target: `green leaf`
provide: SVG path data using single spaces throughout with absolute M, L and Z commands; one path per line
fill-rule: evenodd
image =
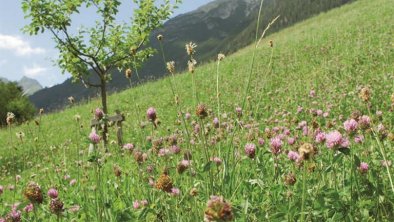
M 348 148 L 340 148 L 337 150 L 345 155 L 350 155 L 350 149 Z
M 354 155 L 354 161 L 355 167 L 361 166 L 360 165 L 361 162 L 358 156 L 356 155 Z
M 212 161 L 210 161 L 206 164 L 205 165 L 203 169 L 203 172 L 205 172 L 209 171 L 212 165 Z

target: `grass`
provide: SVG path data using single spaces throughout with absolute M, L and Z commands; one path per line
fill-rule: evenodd
M 382 161 L 393 161 L 394 113 L 390 97 L 394 92 L 394 29 L 393 18 L 394 4 L 389 0 L 361 0 L 317 16 L 265 38 L 257 49 L 247 99 L 241 116 L 236 114 L 236 107 L 242 107 L 254 46 L 247 47 L 221 61 L 218 73 L 216 62 L 197 66 L 194 74 L 199 103 L 205 104 L 209 115 L 202 120 L 196 116 L 193 95 L 192 74 L 184 73 L 136 87 L 111 96 L 109 108 L 113 114 L 117 109 L 125 113 L 124 142 L 134 143 L 134 153 L 121 149 L 114 142 L 109 146 L 110 153 L 104 153 L 100 143 L 89 153 L 90 120 L 93 116 L 93 110 L 100 106 L 99 99 L 84 105 L 73 105 L 61 112 L 42 116 L 38 125 L 33 122 L 0 130 L 0 184 L 5 188 L 0 197 L 0 218 L 11 212 L 12 204 L 19 203 L 17 210 L 21 210 L 23 219 L 29 221 L 201 221 L 215 214 L 217 208 L 206 206 L 211 195 L 221 196 L 231 205 L 230 209 L 220 198 L 213 200 L 225 214 L 237 221 L 393 221 L 394 193 L 391 180 L 393 168 L 382 166 Z M 44 194 L 53 186 L 59 191 L 59 200 L 64 203 L 63 212 L 59 214 L 51 213 L 50 198 L 46 196 L 43 204 L 34 204 L 34 212 L 26 213 L 22 210 L 30 201 L 22 195 L 30 180 L 39 184 Z M 316 143 L 315 138 L 318 129 L 326 133 L 337 130 L 351 142 L 349 148 L 327 149 L 326 143 Z M 371 126 L 363 129 L 359 126 L 354 133 L 344 130 L 343 121 L 356 117 L 355 110 L 371 118 Z M 314 145 L 313 157 L 294 162 L 285 155 L 290 151 L 298 151 L 305 143 Z M 155 188 L 160 178 L 165 178 L 167 174 L 181 194 L 171 194 Z M 146 118 L 146 109 L 154 106 L 161 123 L 156 130 Z M 217 116 L 217 73 L 221 77 L 219 82 L 221 122 L 219 128 L 214 127 L 213 119 Z M 282 140 L 281 153 L 275 156 L 270 141 L 273 137 Z M 184 153 L 191 153 L 191 162 L 183 174 L 178 170 L 180 161 L 189 156 Z M 358 97 L 362 87 L 369 87 L 372 95 L 366 103 Z M 253 144 L 257 147 L 253 158 L 244 151 L 245 144 Z M 171 153 L 173 135 L 177 137 L 180 154 Z M 172 79 L 180 105 L 175 104 L 168 78 Z M 112 126 L 109 138 L 116 142 L 116 134 Z M 365 173 L 360 168 L 361 161 L 370 166 Z M 363 143 L 354 143 L 354 137 L 363 135 Z M 18 131 L 25 134 L 23 141 L 14 136 Z M 148 200 L 145 207 L 134 201 Z M 298 129 L 303 120 L 307 122 L 308 133 L 303 125 Z M 288 138 L 296 138 L 293 146 L 288 143 Z M 182 118 L 187 112 L 191 113 L 191 119 Z M 328 116 L 322 117 L 318 111 L 327 112 Z M 315 90 L 316 96 L 309 96 L 311 90 Z M 147 159 L 142 161 L 142 153 L 147 154 Z M 302 107 L 304 111 L 297 113 L 297 107 Z M 79 210 L 74 213 L 73 206 L 79 206 Z M 69 185 L 72 179 L 76 180 L 75 185 Z M 80 115 L 80 121 L 75 120 L 75 115 Z M 273 48 L 267 43 L 273 39 Z M 166 54 L 166 59 L 171 60 L 171 55 Z M 209 161 L 216 156 L 216 161 Z

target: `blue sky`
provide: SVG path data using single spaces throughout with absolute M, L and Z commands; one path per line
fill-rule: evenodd
M 20 0 L 0 0 L 1 5 L 0 14 L 0 77 L 4 77 L 10 80 L 16 81 L 25 76 L 36 79 L 44 86 L 48 87 L 62 82 L 69 77 L 69 74 L 61 74 L 61 70 L 53 63 L 58 54 L 51 36 L 49 33 L 40 34 L 36 36 L 30 36 L 22 32 L 21 28 L 29 22 L 25 19 L 22 11 Z M 213 0 L 183 0 L 182 5 L 174 12 L 173 16 L 194 10 L 200 6 L 212 1 Z M 95 16 L 95 12 L 91 10 L 82 10 L 80 15 L 73 18 L 76 23 L 75 29 L 80 24 L 89 25 L 93 23 Z M 123 0 L 118 17 L 119 21 L 129 21 L 132 10 L 132 0 Z

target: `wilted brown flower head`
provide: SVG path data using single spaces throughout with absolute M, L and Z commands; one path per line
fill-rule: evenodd
M 137 162 L 138 163 L 140 164 L 144 162 L 144 157 L 143 152 L 138 150 L 134 150 L 133 152 L 133 156 L 134 158 Z
M 117 177 L 121 177 L 122 172 L 120 167 L 118 165 L 114 165 L 113 169 L 115 177 L 116 176 Z
M 129 67 L 128 69 L 126 69 L 125 73 L 125 77 L 129 79 L 130 79 L 132 75 L 132 71 Z
M 296 179 L 295 175 L 292 173 L 288 173 L 290 174 L 285 175 L 284 180 L 286 185 L 290 185 L 291 186 L 295 184 L 297 180 Z
M 190 43 L 187 43 L 185 47 L 186 49 L 187 54 L 191 56 L 192 55 L 195 53 L 195 48 L 198 46 L 194 43 L 192 42 L 188 42 Z
M 360 90 L 359 95 L 359 96 L 364 102 L 368 102 L 370 99 L 371 95 L 371 91 L 368 87 L 364 87 Z
M 350 116 L 350 118 L 356 120 L 357 122 L 362 115 L 362 113 L 358 110 L 356 110 L 352 112 Z
M 163 39 L 163 35 L 159 34 L 157 37 L 157 40 L 162 41 Z
M 273 47 L 274 43 L 273 40 L 270 40 L 269 43 L 270 47 Z
M 197 196 L 198 195 L 198 191 L 197 188 L 193 187 L 190 191 L 189 194 L 192 196 Z
M 204 221 L 207 222 L 211 222 L 218 221 L 223 222 L 228 221 L 232 221 L 234 217 L 233 215 L 232 208 L 230 204 L 226 202 L 222 196 L 211 196 L 207 203 L 207 206 L 204 215 Z
M 171 179 L 168 174 L 164 173 L 159 177 L 159 178 L 156 183 L 155 187 L 160 190 L 167 192 L 171 192 L 171 190 L 173 187 L 173 185 Z
M 171 62 L 167 62 L 166 65 L 167 70 L 172 74 L 176 73 L 175 72 L 175 62 L 173 61 L 169 61 Z
M 64 210 L 64 206 L 63 202 L 56 198 L 57 199 L 52 199 L 50 203 L 50 210 L 53 214 L 57 214 L 57 215 L 61 214 Z
M 43 202 L 43 194 L 41 188 L 36 183 L 32 182 L 30 182 L 27 186 L 24 191 L 24 195 L 30 202 L 40 204 Z
M 205 105 L 203 104 L 199 104 L 196 109 L 196 115 L 200 118 L 202 119 L 208 116 L 207 109 Z
M 312 158 L 315 152 L 313 145 L 309 143 L 305 143 L 303 144 L 299 147 L 298 151 L 300 155 L 300 158 L 304 160 L 308 160 L 308 159 Z

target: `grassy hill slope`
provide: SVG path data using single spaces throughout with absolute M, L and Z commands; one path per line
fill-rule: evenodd
M 219 68 L 219 85 L 222 129 L 214 129 L 212 121 L 217 114 L 216 85 L 217 63 L 198 65 L 194 74 L 198 100 L 210 109 L 208 118 L 200 121 L 195 114 L 195 102 L 193 95 L 192 73 L 185 73 L 143 85 L 111 96 L 108 101 L 111 112 L 119 110 L 125 114 L 124 140 L 148 155 L 148 160 L 140 164 L 127 152 L 120 151 L 116 144 L 109 145 L 111 155 L 98 152 L 100 169 L 94 164 L 96 156 L 88 153 L 89 125 L 93 110 L 100 105 L 99 99 L 85 105 L 71 107 L 59 113 L 41 116 L 38 125 L 32 123 L 0 131 L 0 185 L 13 184 L 15 175 L 21 175 L 21 180 L 16 183 L 16 201 L 26 203 L 21 194 L 23 188 L 31 180 L 38 182 L 45 191 L 54 186 L 58 188 L 66 207 L 82 206 L 78 213 L 67 213 L 64 217 L 92 221 L 101 213 L 106 221 L 125 221 L 135 218 L 145 221 L 159 220 L 170 221 L 191 219 L 202 220 L 209 195 L 221 195 L 232 204 L 234 215 L 237 221 L 322 220 L 326 221 L 361 220 L 369 218 L 379 221 L 392 220 L 394 192 L 388 176 L 389 168 L 381 167 L 381 160 L 394 161 L 393 149 L 394 117 L 391 96 L 394 92 L 394 13 L 394 3 L 390 0 L 361 0 L 317 16 L 263 39 L 257 49 L 247 100 L 242 116 L 237 116 L 235 109 L 243 104 L 254 46 L 247 47 L 221 61 Z M 317 129 L 327 132 L 338 130 L 351 141 L 350 155 L 344 155 L 315 142 L 314 135 Z M 170 147 L 170 142 L 157 143 L 160 137 L 166 138 L 176 134 L 182 154 L 189 150 L 193 156 L 191 167 L 183 174 L 177 173 L 176 167 L 183 155 L 166 155 L 162 157 L 155 154 L 155 149 Z M 287 159 L 286 152 L 296 150 L 306 142 L 314 145 L 317 151 L 315 159 L 298 166 Z M 174 186 L 180 188 L 181 196 L 173 196 L 150 187 L 147 181 L 159 178 L 166 166 Z M 355 118 L 356 111 L 371 117 L 372 125 L 370 129 L 349 133 L 342 127 L 345 120 Z M 287 128 L 291 134 L 283 138 L 282 154 L 276 156 L 271 154 L 270 139 L 285 134 Z M 179 100 L 179 106 L 183 114 L 190 111 L 192 120 L 186 120 L 187 132 L 183 126 L 183 118 L 179 118 L 170 85 L 171 80 Z M 161 123 L 156 131 L 146 119 L 146 109 L 154 106 Z M 244 157 L 245 143 L 259 144 L 259 139 L 264 139 L 266 144 L 258 146 L 254 160 Z M 150 205 L 141 210 L 132 209 L 133 201 L 147 199 Z M 0 198 L 0 203 L 12 204 L 13 191 L 6 191 Z M 360 88 L 371 90 L 371 96 L 366 103 L 359 98 Z M 358 167 L 360 161 L 369 163 L 369 174 L 361 174 Z M 224 161 L 221 166 L 215 166 L 206 159 L 217 156 Z M 297 179 L 295 186 L 288 186 L 288 178 L 291 171 Z M 76 186 L 70 186 L 64 175 L 69 175 L 78 181 Z M 41 207 L 37 217 L 45 217 L 49 204 Z M 364 136 L 364 144 L 354 143 L 355 134 Z M 305 131 L 296 129 L 305 120 L 309 128 Z M 10 211 L 10 207 L 0 208 L 0 217 Z M 196 198 L 188 194 L 193 186 L 198 192 Z M 122 177 L 118 178 L 113 174 L 114 169 L 121 169 Z M 21 131 L 26 135 L 19 141 L 14 134 Z M 210 130 L 201 134 L 196 125 Z M 286 141 L 290 138 L 297 138 L 293 146 Z M 154 166 L 153 172 L 147 174 L 146 167 Z M 110 140 L 116 140 L 115 132 L 111 131 Z M 75 119 L 75 114 L 81 117 L 79 123 Z M 272 49 L 268 43 L 269 39 L 273 41 Z M 299 107 L 303 108 L 302 112 L 296 112 Z M 95 207 L 101 203 L 106 207 Z

